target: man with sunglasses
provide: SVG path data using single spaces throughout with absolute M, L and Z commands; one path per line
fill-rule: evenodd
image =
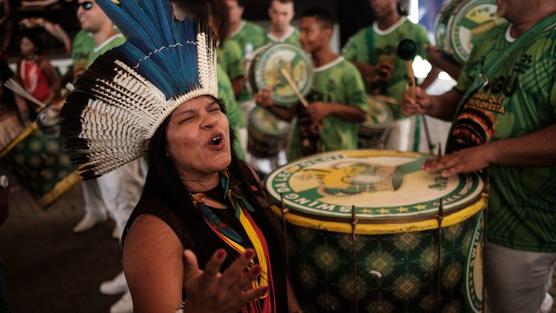
M 117 238 L 121 237 L 125 225 L 133 208 L 136 204 L 141 193 L 144 182 L 144 176 L 146 172 L 141 165 L 142 160 L 137 160 L 96 179 L 83 181 L 83 188 L 86 213 L 84 217 L 74 229 L 74 232 L 80 232 L 91 228 L 106 219 L 107 213 L 115 220 L 116 224 L 113 235 Z M 120 34 L 111 21 L 94 1 L 86 0 L 77 0 L 76 15 L 83 31 L 89 32 L 94 41 L 94 47 L 87 60 L 87 67 L 91 65 L 97 57 L 125 42 L 124 36 Z M 111 308 L 111 313 L 120 313 L 133 312 L 133 307 L 123 271 L 112 280 L 102 283 L 100 289 L 101 293 L 112 295 L 126 292 Z

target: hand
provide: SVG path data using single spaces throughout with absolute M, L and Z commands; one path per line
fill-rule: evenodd
M 495 158 L 495 150 L 491 144 L 484 144 L 475 147 L 464 149 L 454 153 L 437 158 L 431 159 L 424 163 L 422 169 L 428 172 L 436 172 L 440 171 L 443 177 L 447 177 L 455 175 L 459 173 L 464 173 L 477 171 L 485 168 L 494 163 Z
M 264 88 L 258 92 L 255 96 L 254 99 L 256 103 L 257 104 L 262 106 L 263 107 L 267 108 L 273 105 L 272 98 L 272 90 L 269 88 Z
M 376 68 L 376 72 L 377 80 L 379 80 L 387 82 L 391 80 L 393 70 L 393 66 L 389 64 L 379 64 L 377 70 Z
M 446 60 L 443 53 L 435 47 L 431 46 L 428 46 L 426 50 L 427 57 L 427 61 L 429 61 L 433 67 L 442 68 L 446 61 Z
M 316 124 L 320 124 L 323 119 L 329 115 L 332 114 L 331 105 L 323 102 L 314 102 L 309 104 L 309 105 L 306 109 L 307 113 L 315 125 Z
M 218 249 L 213 255 L 207 263 L 204 271 L 199 269 L 197 259 L 194 253 L 190 250 L 184 251 L 184 286 L 188 298 L 184 310 L 185 312 L 224 313 L 238 313 L 245 304 L 265 295 L 268 291 L 268 287 L 260 287 L 256 289 L 249 290 L 250 283 L 257 278 L 260 272 L 260 268 L 258 265 L 249 269 L 247 268 L 254 255 L 254 251 L 249 249 L 239 257 L 222 273 L 220 271 L 222 265 L 226 257 L 226 251 L 222 249 Z
M 410 94 L 409 90 L 405 91 L 403 100 L 401 105 L 401 109 L 404 114 L 407 115 L 422 114 L 426 114 L 428 109 L 432 108 L 432 99 L 424 90 L 417 86 L 415 90 L 416 92 L 416 99 L 413 99 Z

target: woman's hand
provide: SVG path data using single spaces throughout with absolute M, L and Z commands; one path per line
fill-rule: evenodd
M 187 301 L 184 307 L 184 312 L 189 313 L 198 312 L 209 313 L 213 312 L 224 313 L 238 313 L 244 305 L 256 299 L 265 295 L 268 291 L 268 287 L 260 287 L 256 289 L 249 290 L 251 282 L 259 276 L 261 270 L 258 265 L 251 268 L 247 268 L 254 256 L 254 251 L 250 248 L 242 255 L 235 260 L 224 272 L 220 272 L 222 264 L 226 258 L 226 251 L 222 249 L 218 249 L 213 255 L 207 263 L 204 271 L 199 269 L 197 259 L 194 253 L 190 250 L 184 251 L 184 286 L 187 296 Z

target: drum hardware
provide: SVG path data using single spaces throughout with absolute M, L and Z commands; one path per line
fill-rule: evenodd
M 280 203 L 281 215 L 282 227 L 284 235 L 284 246 L 285 262 L 286 274 L 289 275 L 289 257 L 287 240 L 288 236 L 287 228 L 286 215 L 287 214 L 289 210 L 284 204 L 284 200 L 283 193 L 281 193 L 280 196 Z
M 352 247 L 352 277 L 354 285 L 353 306 L 353 312 L 356 313 L 358 312 L 358 296 L 357 275 L 357 266 L 356 262 L 357 258 L 356 239 L 356 226 L 358 222 L 356 215 L 355 209 L 355 205 L 352 205 L 351 212 L 351 225 Z
M 487 235 L 488 219 L 488 203 L 490 184 L 489 176 L 484 174 L 484 180 L 485 186 L 483 190 L 482 196 L 485 202 L 485 205 L 483 209 L 483 221 L 482 219 L 483 235 L 481 241 L 480 249 L 484 252 L 482 254 L 483 258 L 483 265 L 486 264 L 487 253 L 484 253 L 486 246 Z M 483 301 L 486 299 L 486 290 L 484 282 L 481 291 Z M 487 311 L 486 306 L 483 302 L 482 308 L 482 313 L 486 313 Z M 482 271 L 482 277 L 485 277 L 485 270 L 486 266 L 483 266 Z
M 436 292 L 437 300 L 437 312 L 440 313 L 442 306 L 441 288 L 442 274 L 442 265 L 441 267 L 442 259 L 442 239 L 443 235 L 442 228 L 442 222 L 444 218 L 443 198 L 440 198 L 440 203 L 438 208 L 437 221 L 438 226 L 437 231 L 437 258 L 436 262 L 437 268 L 437 288 Z

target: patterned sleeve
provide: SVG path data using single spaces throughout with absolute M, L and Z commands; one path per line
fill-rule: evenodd
M 347 63 L 343 84 L 346 88 L 346 99 L 348 99 L 347 103 L 351 105 L 355 106 L 362 110 L 366 112 L 368 111 L 368 99 L 362 77 L 361 75 L 355 66 L 349 62 L 345 62 Z
M 349 39 L 346 43 L 342 51 L 342 54 L 347 61 L 353 62 L 357 61 L 360 62 L 369 63 L 369 56 L 368 49 L 365 37 L 365 33 L 366 29 L 363 29 L 351 37 Z

